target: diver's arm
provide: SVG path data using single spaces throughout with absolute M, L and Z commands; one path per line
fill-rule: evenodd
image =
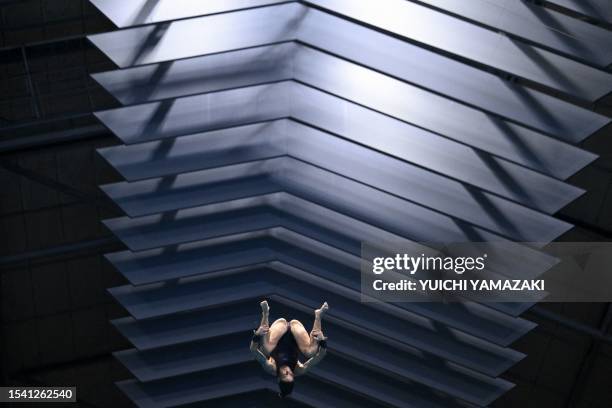
M 259 349 L 259 344 L 261 340 L 262 336 L 257 334 L 253 336 L 250 346 L 250 350 L 253 355 L 255 360 L 259 362 L 267 373 L 272 374 L 276 374 L 276 365 L 273 359 L 266 357 Z
M 264 337 L 269 331 L 269 327 L 267 326 L 261 326 L 256 330 L 254 330 L 252 338 L 250 345 L 250 349 L 252 353 L 259 349 L 259 345 L 261 344 L 264 339 Z
M 250 350 L 252 353 L 259 352 L 259 345 L 261 341 L 262 337 L 263 336 L 254 335 L 250 343 Z
M 267 358 L 260 350 L 256 350 L 253 354 L 254 354 L 255 359 L 259 362 L 267 373 L 270 374 L 274 375 L 276 372 L 276 366 L 275 361 L 271 358 Z
M 297 376 L 305 374 L 311 369 L 315 366 L 325 357 L 327 350 L 327 344 L 325 340 L 319 341 L 319 348 L 316 354 L 311 358 L 302 364 L 298 363 L 298 365 L 295 370 L 295 375 Z

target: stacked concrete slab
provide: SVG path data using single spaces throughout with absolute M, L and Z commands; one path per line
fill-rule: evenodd
M 553 215 L 584 192 L 564 181 L 597 157 L 576 146 L 610 120 L 550 94 L 593 101 L 612 91 L 612 76 L 600 69 L 612 60 L 607 48 L 592 45 L 611 40 L 607 32 L 539 6 L 449 1 L 378 1 L 318 0 L 299 2 L 264 0 L 197 1 L 92 0 L 120 29 L 89 37 L 119 68 L 93 77 L 124 105 L 95 115 L 123 144 L 98 151 L 126 180 L 101 187 L 127 214 L 105 223 L 129 249 L 107 257 L 131 284 L 109 290 L 132 316 L 113 322 L 135 347 L 116 355 L 136 377 L 119 385 L 138 406 L 274 406 L 276 385 L 248 355 L 250 332 L 258 323 L 258 300 L 271 299 L 272 315 L 310 321 L 313 309 L 325 299 L 332 305 L 325 325 L 330 351 L 325 361 L 297 385 L 288 405 L 320 407 L 446 407 L 487 406 L 513 386 L 498 376 L 525 356 L 511 349 L 511 344 L 535 326 L 519 316 L 531 303 L 362 303 L 360 295 L 360 254 L 362 242 L 453 242 L 486 241 L 551 242 L 572 228 Z

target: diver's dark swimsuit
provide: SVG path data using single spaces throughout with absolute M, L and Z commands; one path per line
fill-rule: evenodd
M 277 369 L 286 365 L 290 367 L 292 371 L 294 371 L 298 362 L 300 351 L 296 341 L 290 330 L 287 330 L 279 340 L 274 350 L 269 354 L 275 360 Z

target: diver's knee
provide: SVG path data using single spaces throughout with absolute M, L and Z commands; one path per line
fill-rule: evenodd
M 298 320 L 294 319 L 289 322 L 289 327 L 293 328 L 291 329 L 294 330 L 305 330 L 303 324 Z

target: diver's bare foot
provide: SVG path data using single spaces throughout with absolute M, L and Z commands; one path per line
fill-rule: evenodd
M 268 314 L 270 309 L 270 308 L 266 300 L 265 300 L 260 303 L 260 304 L 262 311 L 264 314 Z
M 317 315 L 321 316 L 325 313 L 326 313 L 329 308 L 329 307 L 327 303 L 328 302 L 324 302 L 322 306 L 318 309 L 315 310 L 315 315 Z

